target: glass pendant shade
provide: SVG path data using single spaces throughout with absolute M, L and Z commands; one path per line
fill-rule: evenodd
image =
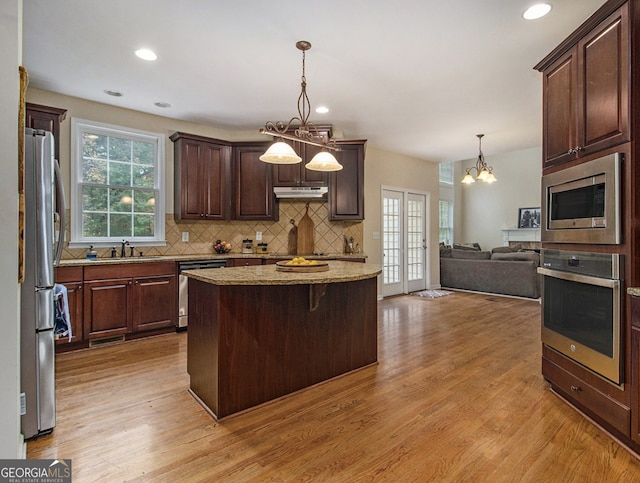
M 303 159 L 297 155 L 293 148 L 288 144 L 282 141 L 279 141 L 272 144 L 263 155 L 258 158 L 262 161 L 273 164 L 293 164 L 300 163 Z
M 343 169 L 343 168 L 332 154 L 326 151 L 321 151 L 314 156 L 311 161 L 306 164 L 305 168 L 316 171 L 337 171 Z
M 486 169 L 482 168 L 477 177 L 477 179 L 482 181 L 486 181 L 488 176 L 489 176 L 489 172 Z
M 489 172 L 486 179 L 485 178 L 485 182 L 489 183 L 493 183 L 493 182 L 497 181 L 497 177 L 496 179 L 492 172 Z
M 467 184 L 471 184 L 475 182 L 475 179 L 471 176 L 469 172 L 468 171 L 462 180 L 462 183 Z

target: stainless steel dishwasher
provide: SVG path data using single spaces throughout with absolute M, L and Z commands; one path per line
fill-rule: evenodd
M 213 260 L 192 260 L 181 262 L 179 262 L 179 276 L 178 280 L 179 286 L 179 305 L 178 324 L 177 331 L 186 330 L 188 323 L 188 278 L 181 273 L 186 270 L 193 270 L 213 268 L 220 268 L 225 267 L 227 262 L 226 259 L 215 259 Z

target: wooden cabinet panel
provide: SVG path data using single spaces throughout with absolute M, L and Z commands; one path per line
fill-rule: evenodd
M 177 314 L 176 281 L 176 268 L 174 262 L 161 262 L 157 263 L 136 263 L 85 267 L 84 273 L 85 283 L 84 316 L 85 336 L 90 339 L 102 338 L 175 326 Z
M 578 76 L 578 91 L 580 98 L 578 105 L 578 146 L 582 146 L 582 154 L 586 155 L 629 141 L 629 47 L 628 4 L 626 4 L 597 27 L 578 44 L 579 71 Z
M 341 150 L 336 153 L 336 157 L 343 166 L 342 170 L 329 173 L 329 219 L 334 221 L 341 220 L 364 220 L 364 157 L 365 141 L 355 141 L 347 143 L 339 143 Z
M 227 260 L 227 266 L 230 267 L 250 266 L 263 265 L 263 258 L 231 258 Z
M 139 278 L 133 279 L 133 288 L 132 303 L 133 307 L 132 330 L 135 332 L 175 326 L 176 324 L 175 318 L 177 311 L 175 303 L 176 279 L 174 275 L 170 275 L 162 277 Z
M 174 216 L 178 219 L 224 220 L 229 218 L 230 205 L 229 201 L 230 189 L 230 168 L 231 146 L 223 141 L 182 133 L 174 133 L 170 138 L 174 143 Z
M 131 331 L 131 289 L 132 281 L 128 278 L 89 282 L 85 284 L 84 316 L 85 330 L 88 338 L 93 339 L 109 337 L 124 334 Z
M 592 387 L 584 381 L 550 361 L 549 359 L 543 357 L 542 362 L 542 371 L 545 378 L 549 380 L 556 389 L 569 399 L 580 405 L 584 409 L 601 418 L 617 430 L 628 437 L 630 433 L 631 414 L 630 409 L 614 399 Z
M 259 160 L 259 156 L 268 148 L 268 143 L 245 143 L 243 144 L 235 144 L 233 148 L 233 180 L 234 184 L 233 195 L 234 210 L 232 218 L 240 220 L 278 220 L 279 210 L 273 191 L 273 174 L 272 165 Z
M 630 76 L 628 4 L 624 4 L 579 41 L 576 45 L 543 70 L 544 166 L 549 167 L 591 154 L 628 141 L 630 137 L 629 80 Z
M 576 133 L 577 99 L 577 61 L 576 57 L 577 49 L 572 49 L 554 64 L 543 76 L 544 101 L 543 105 L 544 117 L 544 154 L 547 165 L 557 164 L 571 160 L 570 150 L 575 146 Z
M 631 437 L 635 442 L 640 443 L 640 328 L 635 326 L 631 329 L 632 343 L 631 371 L 632 387 L 632 393 L 631 397 L 632 411 L 632 416 Z
M 59 108 L 40 105 L 29 103 L 25 103 L 25 109 L 26 113 L 25 120 L 25 126 L 30 128 L 48 131 L 52 133 L 54 137 L 54 151 L 55 159 L 60 160 L 60 125 L 65 118 L 67 110 Z

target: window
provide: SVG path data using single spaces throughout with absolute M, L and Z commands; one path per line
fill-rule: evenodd
M 141 245 L 164 245 L 164 171 L 165 167 L 164 154 L 165 139 L 164 135 L 76 119 L 72 119 L 71 212 L 71 246 L 85 246 L 89 244 L 106 246 L 124 240 Z
M 448 200 L 439 200 L 439 242 L 447 245 L 451 245 L 453 241 L 453 203 Z
M 439 163 L 439 182 L 444 184 L 453 185 L 454 168 L 452 162 Z

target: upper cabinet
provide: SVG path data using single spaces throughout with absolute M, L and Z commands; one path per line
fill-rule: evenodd
M 197 220 L 224 220 L 229 218 L 230 212 L 230 174 L 231 146 L 226 142 L 204 137 L 177 132 L 170 137 L 174 144 L 174 217 L 178 220 L 182 219 Z
M 364 167 L 365 141 L 338 141 L 341 150 L 333 153 L 344 169 L 329 173 L 329 219 L 333 221 L 359 221 L 364 220 Z
M 59 108 L 40 105 L 29 103 L 25 104 L 26 111 L 25 126 L 35 129 L 48 131 L 52 133 L 54 137 L 54 151 L 55 159 L 60 160 L 60 125 L 65 118 L 67 110 Z
M 630 40 L 628 16 L 630 7 L 626 3 L 579 39 L 570 38 L 535 67 L 543 73 L 543 145 L 544 167 L 554 166 L 626 142 L 630 139 L 629 80 L 630 76 L 629 47 Z
M 278 206 L 273 191 L 273 174 L 272 165 L 259 160 L 259 156 L 263 154 L 270 144 L 261 142 L 259 143 L 234 143 L 233 150 L 232 176 L 233 182 L 233 218 L 239 220 L 278 220 Z
M 326 173 L 306 169 L 305 164 L 309 162 L 317 153 L 321 151 L 320 147 L 294 141 L 283 140 L 292 146 L 294 150 L 302 159 L 301 163 L 290 165 L 273 165 L 273 186 L 295 187 L 296 186 L 326 186 L 328 181 Z M 331 128 L 327 126 L 318 126 L 318 141 L 327 141 L 331 136 Z

